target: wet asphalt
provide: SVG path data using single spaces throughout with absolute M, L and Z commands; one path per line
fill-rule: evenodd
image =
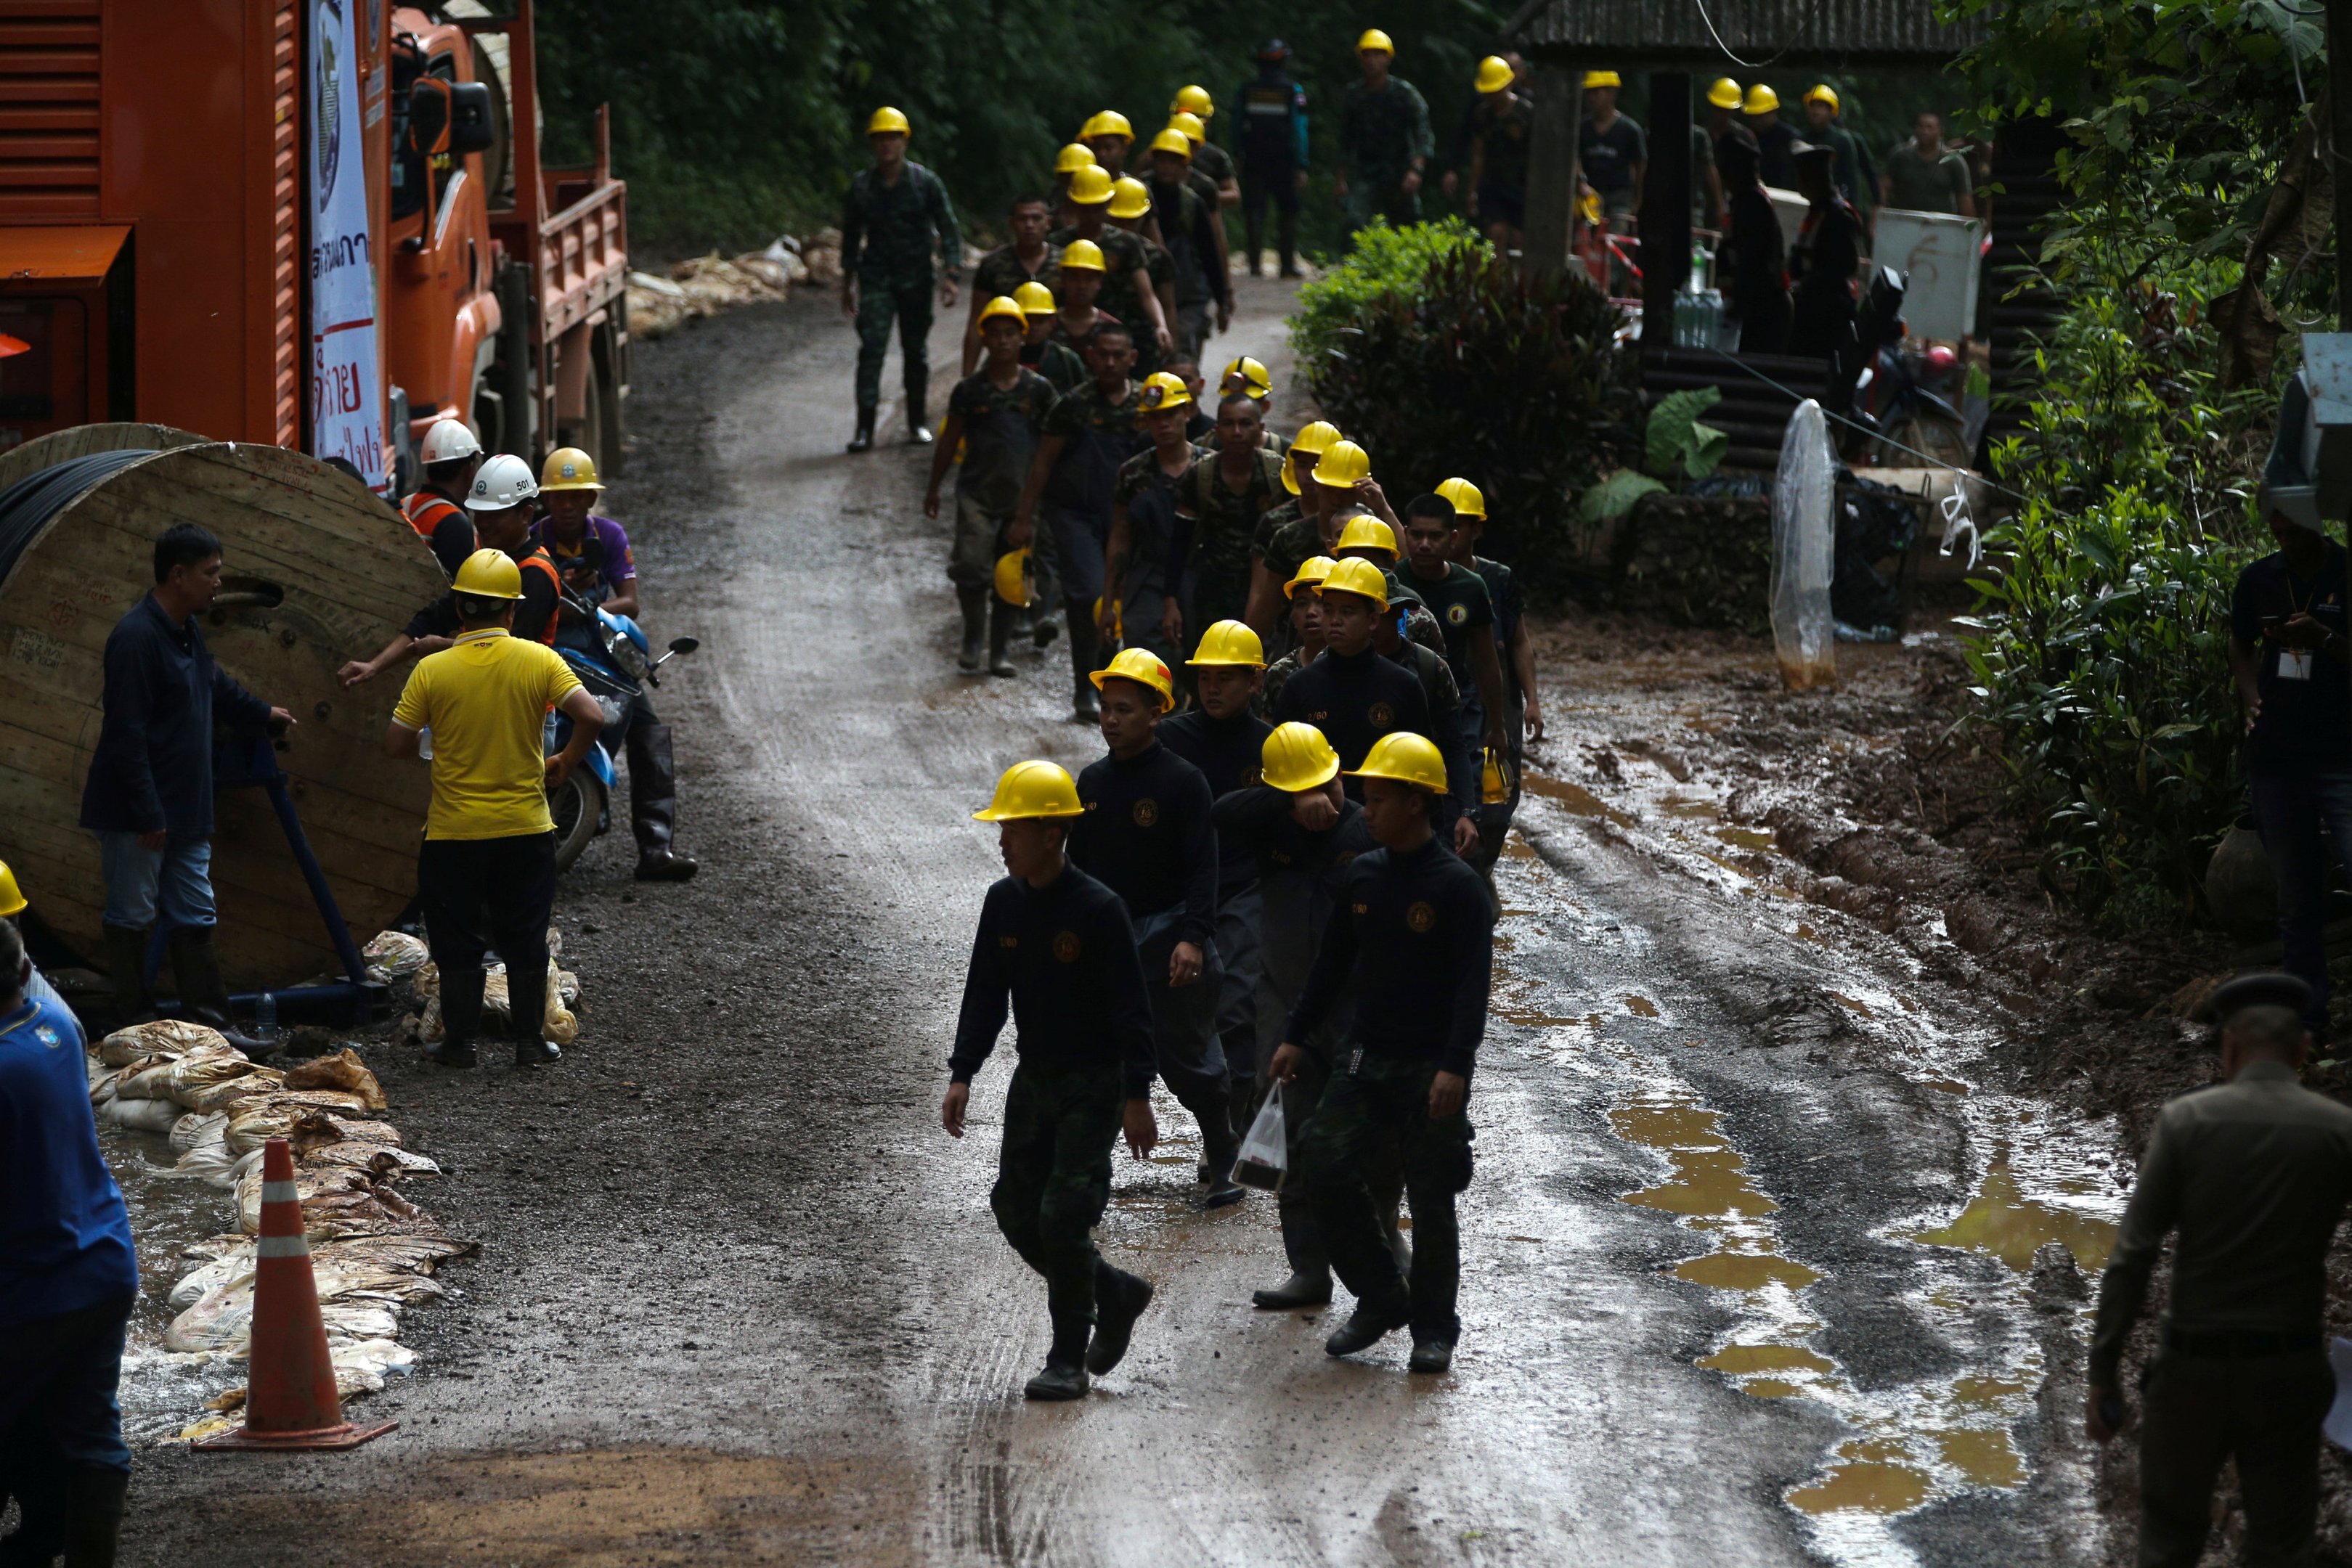
M 968 820 L 1003 767 L 1031 755 L 1082 765 L 1100 740 L 1067 721 L 1068 664 L 1057 645 L 1010 681 L 957 676 L 944 524 L 920 515 L 924 452 L 843 455 L 853 339 L 830 300 L 813 295 L 695 325 L 638 350 L 631 465 L 610 498 L 635 541 L 653 632 L 704 639 L 656 696 L 678 733 L 682 842 L 705 870 L 679 888 L 634 884 L 624 814 L 561 887 L 556 918 L 586 989 L 582 1040 L 558 1070 L 447 1074 L 375 1050 L 397 1123 L 449 1176 L 412 1195 L 482 1252 L 443 1271 L 451 1299 L 405 1319 L 423 1366 L 366 1404 L 398 1433 L 333 1458 L 142 1454 L 122 1558 L 129 1563 L 2029 1563 L 2096 1561 L 2103 1541 L 2072 1429 L 2073 1268 L 2035 1242 L 2073 1238 L 2088 1264 L 2114 1196 L 2065 1166 L 2045 1113 L 2008 1096 L 1976 1009 L 1867 930 L 1802 927 L 1769 886 L 1706 873 L 1674 808 L 1622 814 L 1568 784 L 1530 794 L 1503 866 L 1496 1012 L 1473 1097 L 1478 1172 L 1463 1203 L 1465 1336 L 1450 1376 L 1409 1378 L 1401 1336 L 1354 1363 L 1321 1354 L 1329 1314 L 1254 1313 L 1248 1294 L 1285 1272 L 1270 1201 L 1198 1214 L 1190 1120 L 1163 1096 L 1160 1155 L 1119 1163 L 1105 1250 L 1160 1286 L 1126 1364 L 1071 1406 L 1025 1406 L 1018 1392 L 1047 1339 L 1042 1288 L 997 1238 L 986 1202 L 1009 1047 L 982 1072 L 962 1143 L 936 1122 L 971 923 L 998 864 L 990 831 Z M 1289 382 L 1276 286 L 1262 284 L 1212 357 L 1254 351 Z M 1540 766 L 1570 773 L 1578 672 L 1546 673 L 1562 734 Z

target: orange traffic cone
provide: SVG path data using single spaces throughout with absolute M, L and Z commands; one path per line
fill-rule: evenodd
M 286 1139 L 272 1137 L 265 1144 L 261 1215 L 245 1423 L 238 1430 L 197 1441 L 191 1446 L 199 1450 L 348 1449 L 394 1428 L 396 1421 L 361 1426 L 346 1421 L 341 1414 L 294 1179 L 291 1148 Z

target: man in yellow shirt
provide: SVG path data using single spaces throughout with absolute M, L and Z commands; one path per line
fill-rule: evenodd
M 507 967 L 519 1067 L 553 1061 L 561 1049 L 541 1038 L 549 955 L 545 937 L 554 889 L 554 830 L 545 791 L 562 783 L 603 727 L 602 709 L 552 648 L 509 635 L 522 589 L 519 566 L 500 549 L 482 549 L 463 563 L 452 586 L 460 632 L 452 645 L 420 661 L 409 677 L 384 737 L 383 751 L 394 759 L 417 757 L 422 731 L 432 731 L 432 792 L 417 878 L 431 953 L 438 969 L 445 1039 L 426 1054 L 450 1067 L 474 1067 L 484 988 L 483 956 L 494 948 Z M 574 721 L 569 742 L 555 755 L 543 756 L 544 716 L 557 707 Z

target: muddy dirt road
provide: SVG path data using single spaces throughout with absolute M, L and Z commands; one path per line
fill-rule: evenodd
M 1284 1272 L 1270 1202 L 1196 1214 L 1190 1131 L 1148 1165 L 1121 1160 L 1105 1249 L 1160 1287 L 1126 1364 L 1073 1406 L 1025 1406 L 1018 1385 L 1044 1356 L 1043 1291 L 996 1236 L 986 1203 L 1007 1055 L 981 1077 L 970 1138 L 950 1143 L 935 1120 L 971 920 L 997 864 L 991 833 L 968 819 L 1003 765 L 1039 754 L 1078 767 L 1100 742 L 1067 721 L 1067 662 L 1056 646 L 1013 682 L 956 676 L 942 528 L 919 515 L 922 453 L 843 455 L 852 338 L 830 303 L 813 296 L 690 328 L 641 353 L 634 466 L 611 500 L 636 538 L 656 634 L 697 632 L 705 649 L 658 694 L 679 735 L 683 841 L 706 869 L 683 888 L 631 883 L 625 822 L 564 883 L 557 915 L 587 990 L 583 1041 L 554 1072 L 442 1074 L 378 1053 L 397 1122 L 452 1175 L 423 1201 L 483 1252 L 444 1271 L 452 1299 L 407 1321 L 423 1367 L 367 1406 L 404 1423 L 394 1437 L 332 1459 L 143 1455 L 124 1551 L 129 1563 L 1711 1563 L 2085 1562 L 2100 1552 L 2063 1383 L 2081 1325 L 2072 1257 L 2095 1266 L 2120 1197 L 2109 1172 L 2068 1165 L 2048 1114 L 2002 1093 L 1968 997 L 1937 989 L 1899 950 L 1775 895 L 1768 857 L 1709 815 L 1709 779 L 1657 779 L 1646 806 L 1622 810 L 1572 782 L 1572 741 L 1554 745 L 1499 877 L 1507 905 L 1496 1009 L 1474 1099 L 1478 1173 L 1464 1204 L 1464 1341 L 1451 1376 L 1409 1380 L 1400 1342 L 1361 1365 L 1324 1357 L 1322 1315 L 1253 1313 L 1248 1292 Z M 1218 352 L 1257 352 L 1287 382 L 1277 288 L 1262 284 Z M 1555 713 L 1617 700 L 1559 670 Z

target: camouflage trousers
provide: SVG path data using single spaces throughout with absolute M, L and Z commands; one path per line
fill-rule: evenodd
M 860 343 L 856 376 L 856 401 L 859 411 L 875 409 L 879 404 L 881 380 L 894 320 L 899 332 L 905 385 L 910 404 L 920 403 L 928 388 L 927 338 L 933 322 L 933 284 L 928 279 L 896 288 L 879 281 L 861 279 L 856 325 Z
M 1083 1352 L 1095 1316 L 1098 1287 L 1108 1288 L 1115 1273 L 1097 1253 L 1091 1232 L 1106 1209 L 1111 1183 L 1113 1149 L 1122 1127 L 1126 1099 L 1118 1061 L 1071 1067 L 1023 1061 L 1016 1068 L 1006 1096 L 999 1176 L 990 1199 L 1001 1231 L 1024 1260 L 1045 1280 L 1055 1346 Z

